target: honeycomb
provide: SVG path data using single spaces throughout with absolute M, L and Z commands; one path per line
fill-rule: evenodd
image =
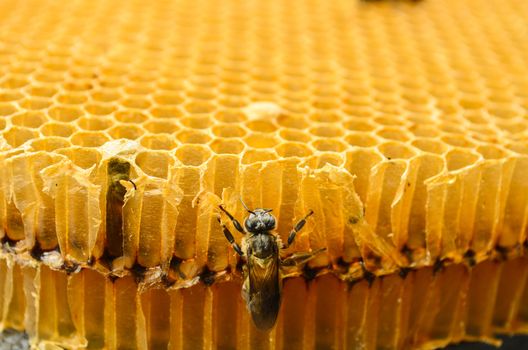
M 365 2 L 345 0 L 243 1 L 144 1 L 105 0 L 57 2 L 48 0 L 1 1 L 0 46 L 0 234 L 2 245 L 3 326 L 29 330 L 33 344 L 51 343 L 70 348 L 154 348 L 170 339 L 171 347 L 268 348 L 388 348 L 430 347 L 466 339 L 493 340 L 493 332 L 525 331 L 524 289 L 528 212 L 528 47 L 526 39 L 528 4 L 520 0 L 446 0 Z M 239 264 L 217 221 L 221 203 L 241 221 L 246 214 L 239 197 L 250 207 L 272 208 L 279 224 L 276 232 L 284 242 L 294 224 L 311 209 L 315 213 L 284 255 L 325 248 L 307 267 L 296 269 L 286 283 L 280 321 L 270 338 L 254 331 L 241 305 Z M 334 310 L 327 300 L 339 300 L 345 310 L 356 310 L 352 335 L 343 329 L 344 315 L 326 318 L 314 310 Z M 408 323 L 408 330 L 393 327 L 413 309 L 433 300 L 436 316 Z M 83 291 L 85 282 L 102 292 L 91 297 Z M 386 300 L 406 300 L 395 312 Z M 179 325 L 180 334 L 165 326 L 167 318 Z M 455 279 L 461 284 L 459 295 L 447 285 Z M 308 313 L 305 324 L 295 323 L 292 317 Z M 224 300 L 239 312 L 234 314 L 216 300 Z M 355 293 L 369 303 L 357 305 Z

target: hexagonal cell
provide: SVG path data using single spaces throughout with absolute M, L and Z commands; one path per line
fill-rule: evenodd
M 75 132 L 75 126 L 71 124 L 56 122 L 48 122 L 40 127 L 40 132 L 45 136 L 53 136 L 68 137 Z
M 77 93 L 71 92 L 73 93 L 62 93 L 60 94 L 56 97 L 57 101 L 63 104 L 71 104 L 75 105 L 84 103 L 88 100 L 87 96 L 83 93 Z
M 260 119 L 262 120 L 252 120 L 248 121 L 245 123 L 246 127 L 253 131 L 258 132 L 262 132 L 269 133 L 277 131 L 277 127 L 272 121 L 268 120 L 264 120 Z
M 387 140 L 399 141 L 404 142 L 410 140 L 412 136 L 404 130 L 400 128 L 396 127 L 382 127 L 376 131 L 376 134 L 381 137 Z
M 70 141 L 64 138 L 60 137 L 46 137 L 44 138 L 36 139 L 31 141 L 30 144 L 34 151 L 42 151 L 51 152 L 63 148 L 70 147 L 71 145 Z
M 113 125 L 113 121 L 109 118 L 101 117 L 97 117 L 91 116 L 93 117 L 83 117 L 77 120 L 77 125 L 81 128 L 85 130 L 89 130 L 93 131 L 100 130 L 104 130 L 112 126 Z
M 171 134 L 179 130 L 179 126 L 174 122 L 169 120 L 153 120 L 147 122 L 143 125 L 144 129 L 148 130 L 149 132 L 158 134 L 167 133 Z
M 184 98 L 182 97 L 180 93 L 170 92 L 162 92 L 154 94 L 153 99 L 156 103 L 163 105 L 178 105 L 183 103 L 184 102 Z
M 127 83 L 127 85 L 123 88 L 123 92 L 127 95 L 137 96 L 146 95 L 144 96 L 151 94 L 154 90 L 154 88 L 152 84 L 146 84 L 142 83 L 138 84 L 133 84 Z
M 221 122 L 228 123 L 239 123 L 244 121 L 248 118 L 247 117 L 244 113 L 238 110 L 232 110 L 229 109 L 225 110 L 221 110 L 215 113 L 214 116 L 215 119 Z
M 377 127 L 373 125 L 368 121 L 366 120 L 354 119 L 348 121 L 344 123 L 344 127 L 352 131 L 371 131 L 373 130 Z
M 306 157 L 311 156 L 313 152 L 311 148 L 307 145 L 302 143 L 296 142 L 285 142 L 274 148 L 279 156 L 284 158 L 293 157 Z
M 221 124 L 219 125 L 215 125 L 212 127 L 212 131 L 215 136 L 228 138 L 235 137 L 242 137 L 246 135 L 246 130 L 242 127 L 238 125 L 228 124 Z
M 371 135 L 361 132 L 350 132 L 345 138 L 346 142 L 353 146 L 364 147 L 368 147 L 375 146 L 381 142 L 374 136 L 376 135 Z
M 467 148 L 474 148 L 477 144 L 467 136 L 463 135 L 446 135 L 441 137 L 441 140 L 446 143 L 453 146 Z
M 283 140 L 288 141 L 302 142 L 306 143 L 310 141 L 312 139 L 311 135 L 307 132 L 303 130 L 290 129 L 286 128 L 281 128 L 279 135 Z
M 18 110 L 13 104 L 9 103 L 0 103 L 0 116 L 8 116 L 13 114 L 17 112 Z
M 0 82 L 0 86 L 1 88 L 14 89 L 18 89 L 28 85 L 28 79 L 22 76 L 8 76 L 3 78 L 1 84 Z
M 79 147 L 74 146 L 67 148 L 63 148 L 56 151 L 56 153 L 66 155 L 75 165 L 84 169 L 88 169 L 93 166 L 99 164 L 101 157 L 99 150 L 91 148 Z
M 440 135 L 440 131 L 438 130 L 437 126 L 433 125 L 422 125 L 418 123 L 413 125 L 409 128 L 409 131 L 418 137 L 430 137 L 430 138 L 439 136 Z
M 192 166 L 198 166 L 204 163 L 209 159 L 211 155 L 211 151 L 207 146 L 203 145 L 188 144 L 178 147 L 175 153 L 176 157 L 185 165 Z
M 17 91 L 13 91 L 5 90 L 4 91 L 0 91 L 0 102 L 7 102 L 16 101 L 21 99 L 25 96 L 24 95 Z
M 93 131 L 80 131 L 73 134 L 70 139 L 72 144 L 80 146 L 89 147 L 98 147 L 111 140 L 109 136 L 105 133 L 100 131 L 97 132 Z
M 141 145 L 147 148 L 154 150 L 171 150 L 175 148 L 177 144 L 172 135 L 164 134 L 160 134 L 158 135 L 144 135 L 140 141 Z
M 217 154 L 239 154 L 243 151 L 245 147 L 244 143 L 239 140 L 235 139 L 230 139 L 218 138 L 214 140 L 209 145 L 213 152 Z
M 331 125 L 325 125 L 323 126 L 319 126 L 310 128 L 309 131 L 311 134 L 316 136 L 330 138 L 334 138 L 343 136 L 344 133 L 343 129 L 337 126 Z
M 142 109 L 147 109 L 151 106 L 151 102 L 146 98 L 137 96 L 134 96 L 134 98 L 125 98 L 120 101 L 120 103 L 124 106 L 129 108 Z
M 271 148 L 278 144 L 279 140 L 274 135 L 258 133 L 251 133 L 253 134 L 249 134 L 243 139 L 246 144 L 251 147 L 256 148 Z
M 486 113 L 482 111 L 464 111 L 463 116 L 466 120 L 473 124 L 488 124 L 490 120 L 490 116 Z
M 502 130 L 510 134 L 519 134 L 524 132 L 528 128 L 527 123 L 526 121 L 502 120 L 501 121 L 497 121 L 496 126 Z
M 318 110 L 333 110 L 338 109 L 339 105 L 339 100 L 336 98 L 326 97 L 328 98 L 317 98 L 311 102 L 312 107 Z
M 316 156 L 315 168 L 321 168 L 325 166 L 326 164 L 333 165 L 337 167 L 340 167 L 344 165 L 345 160 L 342 154 L 335 153 L 331 152 L 326 152 Z
M 113 114 L 114 118 L 118 121 L 123 123 L 142 124 L 149 118 L 144 114 L 138 111 L 132 111 L 128 110 L 126 111 L 118 111 Z
M 318 139 L 310 143 L 312 146 L 319 151 L 324 151 L 339 152 L 343 151 L 348 147 L 346 144 L 339 140 Z
M 342 118 L 337 112 L 331 111 L 319 111 L 319 112 L 309 115 L 310 120 L 315 121 L 313 122 L 328 123 L 334 123 L 339 122 Z
M 55 95 L 58 91 L 55 87 L 46 86 L 42 85 L 31 85 L 25 89 L 27 93 L 31 95 L 31 96 L 42 97 L 51 97 Z
M 277 154 L 276 154 L 275 150 L 271 149 L 246 149 L 242 157 L 242 163 L 245 164 L 250 164 L 261 161 L 265 161 L 274 160 L 278 158 Z
M 44 98 L 33 97 L 29 97 L 18 101 L 17 102 L 20 107 L 24 109 L 36 110 L 40 110 L 48 108 L 53 103 L 50 99 Z
M 47 114 L 52 118 L 58 121 L 66 122 L 70 122 L 78 118 L 84 114 L 81 109 L 77 107 L 71 106 L 57 106 L 49 109 Z
M 411 158 L 416 155 L 416 151 L 412 147 L 405 144 L 399 143 L 400 142 L 389 141 L 378 146 L 378 150 L 389 160 L 394 159 L 407 159 Z
M 477 162 L 480 158 L 482 157 L 472 151 L 468 150 L 462 149 L 457 148 L 450 151 L 446 154 L 447 167 L 449 171 L 454 171 L 471 165 Z
M 117 91 L 109 89 L 102 89 L 104 90 L 99 90 L 91 92 L 90 96 L 94 101 L 105 102 L 111 102 L 116 101 L 120 98 L 120 94 Z
M 485 159 L 503 159 L 507 157 L 508 155 L 508 151 L 497 145 L 481 145 L 477 147 L 476 151 L 482 155 Z
M 208 143 L 211 139 L 211 136 L 207 133 L 203 131 L 199 130 L 189 129 L 184 129 L 177 133 L 176 137 L 180 142 L 190 144 L 204 144 Z
M 159 106 L 151 109 L 150 112 L 151 115 L 157 118 L 178 118 L 182 116 L 183 114 L 182 110 L 179 107 L 175 106 Z
M 23 126 L 31 128 L 38 128 L 47 121 L 47 117 L 42 112 L 34 111 L 28 111 L 24 112 L 11 116 L 11 120 L 14 125 Z
M 519 154 L 528 155 L 528 143 L 523 140 L 524 141 L 518 141 L 509 143 L 506 147 L 510 150 Z
M 93 85 L 91 81 L 87 80 L 84 81 L 82 80 L 77 79 L 75 80 L 68 81 L 63 84 L 63 88 L 66 90 L 71 91 L 86 91 L 91 90 L 93 89 Z
M 186 117 L 180 119 L 181 124 L 182 124 L 190 128 L 197 129 L 203 129 L 208 128 L 213 124 L 213 120 L 208 116 L 206 115 L 202 116 L 198 115 L 195 115 Z
M 29 140 L 40 137 L 38 131 L 24 127 L 12 126 L 10 129 L 3 133 L 3 136 L 9 145 L 15 148 L 20 146 Z
M 6 119 L 4 118 L 0 118 L 0 131 L 4 130 L 6 128 L 7 124 Z
M 504 104 L 506 105 L 499 105 L 495 107 L 491 108 L 488 109 L 489 114 L 492 116 L 503 119 L 509 119 L 517 117 L 523 114 L 523 112 L 514 107 L 509 104 Z
M 203 101 L 195 101 L 188 103 L 184 104 L 184 109 L 188 112 L 192 114 L 202 114 L 211 113 L 215 111 L 216 107 L 214 103 Z
M 222 107 L 229 108 L 241 108 L 247 105 L 249 100 L 247 97 L 243 96 L 226 96 L 218 100 L 218 105 Z
M 145 151 L 138 154 L 135 160 L 136 163 L 141 169 L 147 175 L 156 177 L 166 179 L 168 175 L 168 171 L 169 167 L 172 163 L 172 159 L 168 153 L 160 151 Z
M 209 90 L 205 89 L 199 89 L 195 90 L 191 90 L 186 92 L 186 97 L 193 100 L 212 100 L 216 98 L 217 94 L 215 90 L 213 89 Z M 182 102 L 186 100 L 184 97 Z
M 297 129 L 303 129 L 308 128 L 309 124 L 305 117 L 301 115 L 286 114 L 282 114 L 277 117 L 277 123 L 283 127 Z
M 102 116 L 111 114 L 112 113 L 116 110 L 116 106 L 109 104 L 97 103 L 94 103 L 90 104 L 84 105 L 84 109 L 90 114 Z
M 135 140 L 140 137 L 145 133 L 143 129 L 136 125 L 124 124 L 126 125 L 118 125 L 111 128 L 108 132 L 111 137 L 115 139 L 125 138 L 126 139 Z
M 443 154 L 448 148 L 445 144 L 437 140 L 425 138 L 419 138 L 419 139 L 412 140 L 411 145 L 425 152 L 427 152 L 437 154 Z

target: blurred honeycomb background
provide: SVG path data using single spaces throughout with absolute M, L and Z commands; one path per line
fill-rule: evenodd
M 211 348 L 429 348 L 467 339 L 494 342 L 493 332 L 523 332 L 528 321 L 525 250 L 528 219 L 528 3 L 520 0 L 330 1 L 317 0 L 229 1 L 83 1 L 0 1 L 0 207 L 2 328 L 27 329 L 33 345 L 100 348 Z M 242 221 L 245 214 L 239 196 L 251 207 L 273 208 L 279 223 L 277 232 L 284 241 L 295 222 L 311 209 L 316 213 L 285 254 L 327 248 L 305 268 L 292 271 L 294 278 L 286 281 L 284 303 L 277 327 L 268 337 L 253 329 L 241 300 L 237 260 L 216 219 L 221 202 Z M 431 314 L 419 314 L 420 305 Z

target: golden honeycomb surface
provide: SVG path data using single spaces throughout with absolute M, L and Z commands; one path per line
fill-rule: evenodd
M 199 293 L 223 293 L 241 311 L 236 258 L 218 224 L 220 202 L 240 220 L 246 215 L 240 197 L 251 207 L 271 208 L 278 221 L 277 233 L 284 242 L 295 223 L 312 209 L 315 213 L 285 254 L 326 248 L 303 270 L 293 271 L 293 275 L 317 275 L 314 289 L 338 294 L 343 306 L 355 303 L 341 287 L 370 275 L 386 277 L 360 293 L 378 295 L 376 284 L 389 284 L 386 299 L 407 291 L 402 285 L 421 283 L 441 294 L 450 288 L 432 282 L 398 277 L 411 268 L 413 277 L 444 267 L 467 284 L 497 281 L 509 273 L 522 284 L 496 293 L 516 293 L 517 304 L 524 286 L 524 254 L 528 217 L 528 2 L 517 0 L 352 1 L 348 0 L 198 1 L 94 1 L 4 0 L 0 4 L 0 235 L 9 276 L 2 288 L 12 299 L 4 298 L 4 326 L 29 327 L 40 322 L 22 320 L 36 310 L 39 315 L 79 306 L 70 300 L 82 300 L 73 286 L 86 278 L 101 279 L 100 289 L 114 292 L 111 305 L 137 303 L 159 292 L 177 308 L 208 308 L 203 314 L 211 315 L 214 302 L 171 300 L 188 288 Z M 275 333 L 304 331 L 303 346 L 348 348 L 351 343 L 368 348 L 407 348 L 438 339 L 451 341 L 492 336 L 491 330 L 511 331 L 524 329 L 515 305 L 477 288 L 449 297 L 440 309 L 456 310 L 436 317 L 420 339 L 407 340 L 391 332 L 391 323 L 366 332 L 360 325 L 354 339 L 329 334 L 316 323 L 295 326 L 285 312 Z M 57 338 L 57 328 L 30 333 L 34 340 L 71 344 L 93 338 L 98 347 L 121 348 L 114 333 L 103 335 L 96 320 L 87 321 L 76 311 L 71 320 L 56 321 L 78 339 Z M 158 337 L 149 334 L 158 331 L 143 313 L 158 305 L 141 308 L 134 331 L 140 346 Z M 302 277 L 285 289 L 285 309 L 291 287 L 317 304 L 321 292 L 302 292 Z M 373 298 L 360 322 L 375 318 L 386 306 Z M 252 336 L 245 313 L 237 325 L 245 338 L 234 347 L 246 347 Z M 205 339 L 218 339 L 215 315 L 195 320 L 209 323 Z M 57 309 L 28 299 L 33 291 L 42 298 L 57 297 Z M 489 323 L 456 330 L 453 317 L 476 322 Z M 126 325 L 111 308 L 103 312 L 106 322 Z M 187 330 L 190 338 L 177 340 L 176 349 L 204 336 Z M 489 316 L 500 308 L 503 325 L 491 327 Z M 54 291 L 41 288 L 41 278 L 61 285 Z M 117 284 L 134 286 L 121 302 Z M 229 281 L 204 288 L 203 283 L 225 279 Z

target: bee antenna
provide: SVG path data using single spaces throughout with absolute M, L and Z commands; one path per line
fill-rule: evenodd
M 240 198 L 239 198 L 242 204 L 247 211 L 252 214 L 255 214 L 253 210 L 252 212 L 247 206 L 242 199 L 241 195 Z
M 274 210 L 272 209 L 264 209 L 264 212 L 267 213 L 271 212 Z

